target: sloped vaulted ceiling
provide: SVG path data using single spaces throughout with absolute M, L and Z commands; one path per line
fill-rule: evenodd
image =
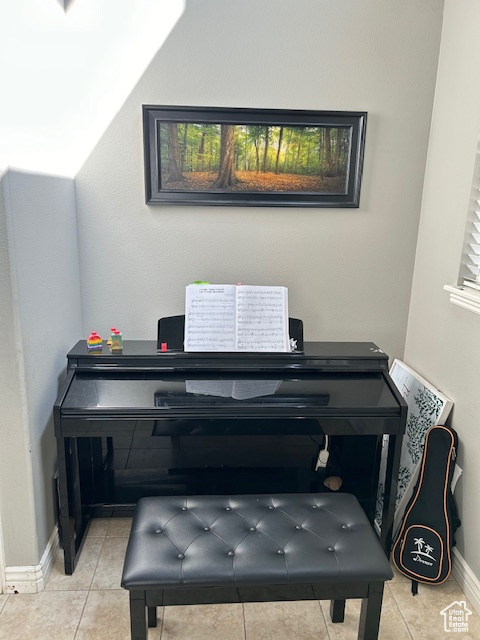
M 0 58 L 3 62 L 0 78 L 3 98 L 0 102 L 0 168 L 9 166 L 31 171 L 73 176 L 86 158 L 181 15 L 185 0 L 75 0 L 67 3 L 63 0 L 5 0 L 0 7 Z

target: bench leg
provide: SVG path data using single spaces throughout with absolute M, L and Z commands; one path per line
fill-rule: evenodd
M 154 606 L 149 606 L 148 608 L 147 606 L 147 611 L 148 627 L 156 627 L 157 625 L 157 608 Z
M 358 637 L 358 640 L 377 640 L 379 631 L 384 586 L 384 582 L 377 582 L 369 584 L 369 593 L 368 598 L 362 599 Z
M 332 623 L 340 623 L 344 622 L 345 608 L 345 602 L 344 598 L 343 600 L 330 600 L 330 616 Z
M 145 606 L 145 591 L 140 591 L 130 590 L 130 618 L 131 640 L 147 640 L 147 631 Z

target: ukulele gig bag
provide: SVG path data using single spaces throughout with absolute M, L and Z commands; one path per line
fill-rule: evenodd
M 454 471 L 458 439 L 456 432 L 451 428 L 444 426 L 433 426 L 427 431 L 419 475 L 413 494 L 408 504 L 393 545 L 392 558 L 395 566 L 402 574 L 412 579 L 412 594 L 417 594 L 418 582 L 430 584 L 439 584 L 445 581 L 450 574 L 452 565 L 451 550 L 455 544 L 454 534 L 460 523 L 456 506 L 451 489 L 451 483 Z

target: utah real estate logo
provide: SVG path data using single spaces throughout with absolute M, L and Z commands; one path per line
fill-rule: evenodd
M 463 633 L 468 633 L 468 616 L 473 613 L 466 607 L 466 601 L 454 601 L 439 613 L 444 616 L 444 629 L 446 632 Z

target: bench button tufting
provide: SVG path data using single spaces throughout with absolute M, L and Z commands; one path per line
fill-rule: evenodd
M 227 555 L 230 556 L 234 556 L 234 551 L 230 550 L 231 551 L 228 551 Z
M 162 533 L 162 529 L 157 529 L 155 532 L 156 534 L 160 534 Z
M 318 505 L 313 505 L 312 508 L 314 509 L 318 509 Z
M 250 527 L 250 531 L 254 532 L 255 530 L 256 532 L 256 527 L 252 527 L 254 526 Z
M 344 524 L 340 527 L 344 530 L 347 530 L 349 528 L 348 525 Z
M 328 551 L 333 552 L 335 551 L 335 548 L 331 546 L 329 548 L 328 546 Z
M 209 527 L 205 527 L 204 530 L 205 531 L 207 532 L 211 530 L 210 529 Z
M 184 505 L 181 509 L 182 511 L 186 511 L 187 509 L 186 505 L 185 507 Z
M 272 505 L 271 505 L 268 507 L 270 510 L 274 510 L 276 508 Z
M 282 549 L 278 549 L 277 552 L 280 555 L 284 555 L 285 553 L 286 552 Z
M 301 525 L 297 525 L 294 527 L 298 530 L 301 530 L 302 528 L 302 526 Z
M 180 559 L 184 559 L 185 557 L 183 553 L 181 553 L 177 555 L 177 558 Z
M 228 506 L 224 509 L 227 511 L 231 511 L 231 507 Z

